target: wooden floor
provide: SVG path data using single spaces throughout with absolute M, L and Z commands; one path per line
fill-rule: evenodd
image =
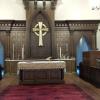
M 64 79 L 66 84 L 71 84 L 69 83 L 75 84 L 85 91 L 87 94 L 94 98 L 94 100 L 100 100 L 100 88 L 98 88 L 91 84 L 79 78 L 77 75 L 69 73 L 65 73 L 65 78 Z M 1 92 L 9 86 L 12 85 L 17 85 L 18 83 L 18 77 L 15 75 L 8 75 L 4 77 L 0 82 L 0 92 Z

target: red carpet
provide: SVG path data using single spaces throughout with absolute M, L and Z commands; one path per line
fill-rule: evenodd
M 33 85 L 35 86 L 22 85 L 10 87 L 4 91 L 2 91 L 4 92 L 0 94 L 0 100 L 94 100 L 89 96 L 82 90 L 75 85 L 69 84 L 62 84 L 54 85 L 56 84 L 52 84 L 50 85 Z

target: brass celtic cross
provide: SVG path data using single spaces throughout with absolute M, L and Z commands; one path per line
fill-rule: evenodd
M 39 38 L 39 46 L 43 46 L 43 36 L 45 36 L 48 31 L 48 29 L 46 25 L 44 24 L 42 23 L 44 22 L 38 22 L 33 29 L 33 31 Z

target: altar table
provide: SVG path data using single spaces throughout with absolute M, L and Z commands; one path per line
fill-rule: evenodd
M 31 62 L 33 61 L 30 61 L 26 62 L 18 62 L 18 66 L 17 68 L 19 75 L 19 82 L 22 84 L 30 84 L 37 83 L 35 84 L 40 83 L 57 83 L 64 82 L 64 68 L 66 68 L 66 65 L 64 61 L 35 61 Z

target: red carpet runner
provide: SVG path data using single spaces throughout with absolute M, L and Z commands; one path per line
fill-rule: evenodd
M 69 84 L 62 84 L 54 85 L 56 84 L 52 84 L 50 85 L 33 85 L 35 86 L 22 85 L 10 87 L 1 94 L 0 95 L 0 100 L 94 100 L 89 96 L 82 90 L 75 85 Z

